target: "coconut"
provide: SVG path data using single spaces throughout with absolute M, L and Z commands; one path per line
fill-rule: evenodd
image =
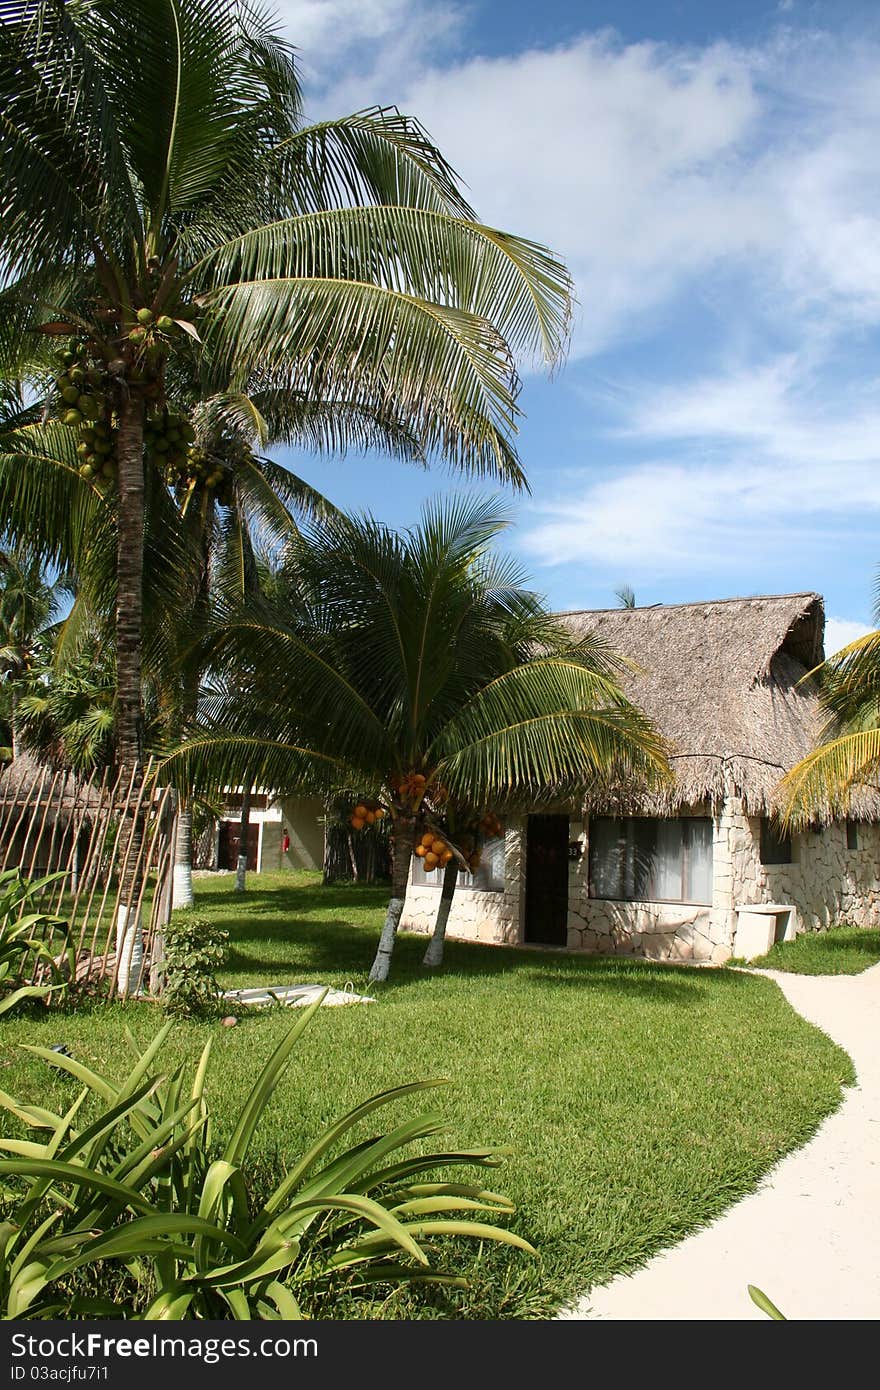
M 350 823 L 353 829 L 359 830 L 363 829 L 366 823 L 363 817 L 357 816 L 351 816 Z
M 157 321 L 157 327 L 164 333 L 170 333 L 175 327 L 174 319 L 167 315 L 161 315 Z
M 374 824 L 375 820 L 375 813 L 372 811 L 367 811 L 365 819 L 367 824 L 370 825 Z
M 431 848 L 438 857 L 446 850 L 446 844 L 441 838 L 435 838 L 432 843 Z
M 433 843 L 435 837 L 431 831 L 426 833 L 421 836 L 421 844 L 426 847 L 430 847 Z
M 153 313 L 147 308 L 145 307 L 138 310 L 136 316 L 139 324 L 143 326 L 149 326 L 153 321 Z
M 424 861 L 426 870 L 430 872 L 437 868 L 439 860 L 437 855 L 429 852 L 425 855 L 425 859 Z
M 63 423 L 70 427 L 76 427 L 82 424 L 84 418 L 78 409 L 68 409 L 63 416 Z
M 74 385 L 68 385 L 63 388 L 61 392 L 61 398 L 67 404 L 72 406 L 77 404 L 79 393 L 78 387 Z
M 426 846 L 420 844 L 415 847 L 415 855 L 420 858 L 425 858 L 428 852 Z
M 368 809 L 363 803 L 359 803 L 355 806 L 353 814 L 360 817 L 366 817 Z

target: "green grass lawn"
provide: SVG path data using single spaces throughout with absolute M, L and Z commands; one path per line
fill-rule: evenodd
M 395 955 L 392 977 L 376 1004 L 319 1011 L 293 1059 L 259 1139 L 264 1160 L 276 1169 L 290 1161 L 319 1127 L 372 1092 L 415 1078 L 447 1076 L 453 1084 L 439 1095 L 452 1145 L 505 1144 L 514 1152 L 491 1183 L 516 1201 L 515 1227 L 540 1249 L 539 1261 L 507 1250 L 460 1253 L 472 1282 L 470 1291 L 394 1298 L 381 1312 L 390 1316 L 493 1318 L 547 1316 L 561 1301 L 638 1264 L 714 1216 L 750 1188 L 778 1157 L 807 1138 L 854 1078 L 847 1055 L 793 1012 L 773 983 L 747 974 L 450 943 L 443 973 L 428 976 L 419 968 L 425 940 L 403 935 Z M 364 993 L 384 904 L 383 889 L 321 887 L 315 874 L 251 877 L 247 900 L 236 899 L 228 878 L 198 881 L 198 905 L 230 930 L 233 949 L 225 980 L 229 986 L 306 981 L 352 983 Z M 143 1043 L 160 1021 L 154 1007 L 129 1003 L 75 1015 L 38 1010 L 0 1024 L 0 1086 L 18 1097 L 61 1106 L 71 1091 L 42 1064 L 16 1049 L 15 1042 L 64 1043 L 87 1063 L 122 1074 L 125 1023 Z M 290 1012 L 278 1009 L 246 1017 L 232 1030 L 214 1023 L 176 1025 L 163 1064 L 196 1055 L 210 1029 L 216 1036 L 209 1090 L 222 1122 L 290 1023 Z M 325 1316 L 363 1316 L 364 1308 L 333 1309 Z M 415 1113 L 412 1100 L 395 1113 Z
M 750 967 L 773 969 L 793 973 L 813 975 L 830 975 L 857 974 L 880 962 L 880 930 L 841 926 L 821 933 L 804 932 L 791 942 L 776 943 L 767 954 L 748 963 Z

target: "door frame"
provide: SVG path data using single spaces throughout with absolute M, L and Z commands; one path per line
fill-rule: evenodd
M 523 837 L 521 919 L 522 923 L 521 940 L 523 944 L 531 946 L 551 946 L 557 949 L 566 949 L 568 940 L 568 915 L 571 899 L 568 848 L 570 840 L 570 815 L 566 813 L 547 813 L 542 812 L 526 815 L 524 822 L 524 833 Z M 555 942 L 533 940 L 528 937 L 529 921 L 529 897 L 530 893 L 529 872 L 529 840 L 531 823 L 538 819 L 563 821 L 565 826 L 565 848 L 564 867 L 565 889 L 565 922 L 563 939 Z

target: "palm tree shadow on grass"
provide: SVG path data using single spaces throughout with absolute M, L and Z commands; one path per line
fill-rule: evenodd
M 560 954 L 450 941 L 445 968 L 435 973 L 426 971 L 421 965 L 425 937 L 405 933 L 400 936 L 398 967 L 394 978 L 377 989 L 383 999 L 432 983 L 442 992 L 445 982 L 486 979 L 487 983 L 503 975 L 520 985 L 524 978 L 537 989 L 580 989 L 586 993 L 615 992 L 631 996 L 636 993 L 655 1002 L 700 1003 L 710 989 L 734 990 L 748 987 L 737 974 L 716 970 L 699 973 L 685 965 L 667 965 L 634 958 Z M 231 955 L 223 977 L 229 987 L 258 976 L 263 983 L 312 983 L 342 976 L 358 985 L 368 973 L 378 931 L 342 918 L 312 922 L 304 921 L 299 907 L 295 923 L 245 924 L 230 913 Z

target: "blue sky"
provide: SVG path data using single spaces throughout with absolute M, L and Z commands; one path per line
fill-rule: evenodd
M 869 624 L 880 539 L 880 8 L 874 0 L 583 0 L 469 0 L 284 0 L 277 7 L 301 54 L 309 114 L 319 117 L 391 101 L 422 120 L 464 180 L 482 220 L 543 241 L 565 256 L 575 278 L 578 306 L 569 360 L 552 381 L 526 369 L 520 448 L 533 493 L 511 499 L 510 545 L 556 608 L 609 606 L 620 584 L 632 585 L 641 604 L 815 588 L 826 595 L 830 650 Z M 425 474 L 378 457 L 321 462 L 289 452 L 284 459 L 339 503 L 405 527 L 428 495 L 464 486 L 440 469 Z

